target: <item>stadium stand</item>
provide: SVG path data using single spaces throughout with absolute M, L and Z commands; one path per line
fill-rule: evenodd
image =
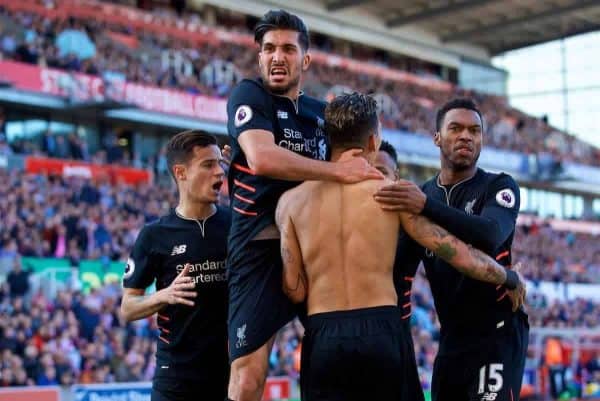
M 66 258 L 76 267 L 81 259 L 88 259 L 124 262 L 141 227 L 167 211 L 168 206 L 176 203 L 173 187 L 166 185 L 158 186 L 146 184 L 131 186 L 104 181 L 96 182 L 78 177 L 32 175 L 21 172 L 0 170 L 0 220 L 4 222 L 0 228 L 0 263 L 6 273 L 16 254 L 27 257 Z M 534 281 L 556 281 L 600 284 L 600 251 L 597 246 L 598 235 L 560 231 L 554 229 L 548 224 L 534 222 L 518 226 L 513 250 L 516 259 L 524 261 L 526 277 Z
M 600 250 L 597 243 L 598 237 L 588 233 L 577 233 L 570 231 L 559 231 L 554 229 L 548 224 L 541 224 L 533 223 L 529 225 L 522 225 L 517 228 L 513 251 L 518 258 L 526 264 L 525 273 L 528 278 L 534 281 L 573 282 L 600 284 Z
M 5 8 L 0 15 L 5 22 L 1 50 L 3 58 L 93 75 L 99 75 L 108 81 L 131 81 L 164 88 L 178 89 L 189 93 L 223 97 L 241 77 L 255 75 L 255 51 L 247 43 L 252 40 L 247 33 L 235 32 L 227 41 L 227 32 L 220 29 L 213 31 L 222 36 L 227 46 L 220 46 L 218 41 L 182 35 L 190 30 L 200 31 L 207 28 L 194 14 L 182 19 L 164 12 L 155 13 L 139 12 L 146 21 L 142 29 L 126 22 L 128 7 L 116 6 L 112 10 L 120 10 L 120 15 L 106 13 L 95 19 L 89 18 L 92 10 L 100 7 L 99 3 L 87 2 L 83 5 L 67 1 L 59 2 L 49 9 L 38 4 L 27 5 L 4 1 L 0 2 Z M 599 165 L 600 155 L 599 150 L 524 113 L 509 106 L 505 98 L 468 91 L 429 75 L 424 77 L 394 69 L 379 63 L 354 61 L 336 66 L 328 62 L 325 53 L 319 52 L 305 84 L 306 93 L 325 98 L 349 89 L 375 94 L 381 99 L 384 127 L 428 135 L 434 131 L 434 110 L 450 97 L 470 96 L 476 99 L 485 115 L 489 129 L 489 145 L 504 149 L 516 150 L 528 154 L 546 154 L 558 162 L 575 161 L 585 164 Z M 161 28 L 168 21 L 174 26 L 165 32 Z M 396 73 L 400 75 L 400 79 L 388 79 Z M 147 60 L 161 60 L 148 64 Z

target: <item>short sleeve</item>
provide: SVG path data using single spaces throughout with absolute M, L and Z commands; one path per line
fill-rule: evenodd
M 145 226 L 140 232 L 137 238 L 127 263 L 123 277 L 123 287 L 127 288 L 144 289 L 150 286 L 154 282 L 156 275 L 157 255 L 153 254 L 152 249 L 151 226 Z
M 514 229 L 515 222 L 520 208 L 520 190 L 517 184 L 512 177 L 506 174 L 501 174 L 489 184 L 487 191 L 487 196 L 481 214 L 483 216 L 492 218 L 498 222 L 502 222 L 510 226 Z
M 249 80 L 244 80 L 233 90 L 228 100 L 227 109 L 229 135 L 236 139 L 245 131 L 255 129 L 259 129 L 273 132 L 273 125 L 271 119 L 272 111 L 270 95 L 262 88 L 257 84 Z

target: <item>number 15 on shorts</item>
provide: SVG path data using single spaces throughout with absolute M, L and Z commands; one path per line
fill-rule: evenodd
M 495 363 L 482 366 L 479 372 L 479 379 L 478 394 L 488 393 L 481 399 L 487 401 L 494 401 L 498 393 L 502 389 L 503 383 L 503 378 L 502 374 L 503 368 L 503 364 L 499 363 Z

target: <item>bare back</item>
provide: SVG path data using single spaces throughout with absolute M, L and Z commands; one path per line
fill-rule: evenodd
M 397 213 L 383 211 L 373 199 L 373 195 L 380 186 L 385 185 L 385 181 L 373 180 L 351 185 L 319 181 L 308 181 L 291 191 L 286 208 L 292 221 L 300 249 L 308 287 L 308 314 L 339 310 L 344 310 L 386 305 L 397 305 L 397 296 L 393 283 L 393 268 L 400 221 Z

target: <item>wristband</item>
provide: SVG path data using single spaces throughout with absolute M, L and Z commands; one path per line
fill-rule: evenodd
M 516 289 L 518 285 L 520 280 L 518 275 L 515 271 L 507 269 L 506 270 L 506 279 L 503 285 L 507 288 L 507 289 L 512 290 Z

